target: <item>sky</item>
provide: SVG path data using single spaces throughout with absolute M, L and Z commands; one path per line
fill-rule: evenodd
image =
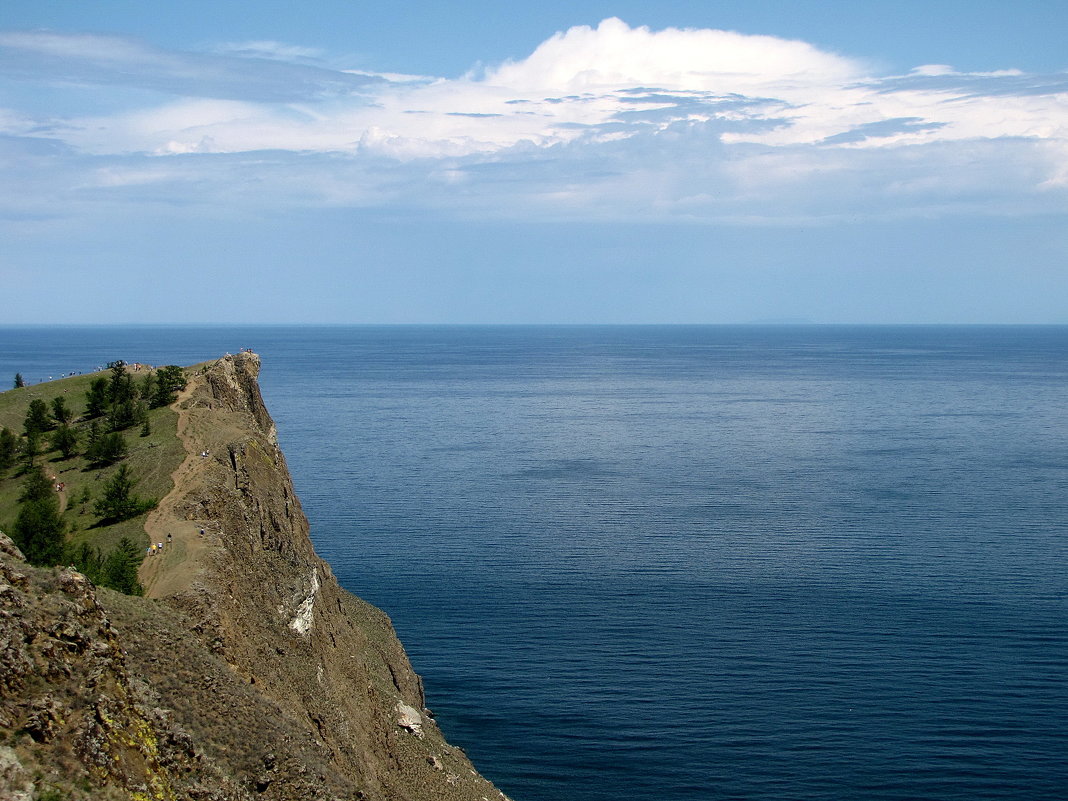
M 599 0 L 369 4 L 351 0 L 149 3 L 138 0 L 5 0 L 0 5 L 0 277 L 7 323 L 637 323 L 1068 323 L 1068 3 L 934 0 L 603 2 Z

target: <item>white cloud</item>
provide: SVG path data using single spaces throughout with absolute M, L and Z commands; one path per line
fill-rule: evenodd
M 133 40 L 98 34 L 62 34 L 43 31 L 30 32 L 0 32 L 0 75 L 9 80 L 32 80 L 58 86 L 103 86 L 117 89 L 136 88 L 175 96 L 220 98 L 269 103 L 282 103 L 329 97 L 358 95 L 369 86 L 385 81 L 374 76 L 353 74 L 309 64 L 286 63 L 278 60 L 281 45 L 276 44 L 270 54 L 248 52 L 239 56 L 164 50 Z
M 143 163 L 147 156 L 182 158 L 160 174 L 173 188 L 177 172 L 192 176 L 177 192 L 203 192 L 205 202 L 256 187 L 256 202 L 421 206 L 455 213 L 549 217 L 692 219 L 804 219 L 856 214 L 942 213 L 954 209 L 1065 211 L 1068 182 L 1068 75 L 1032 76 L 1016 71 L 960 73 L 945 65 L 924 65 L 903 76 L 874 76 L 864 63 L 796 41 L 724 31 L 632 28 L 613 18 L 594 28 L 579 26 L 551 37 L 526 58 L 452 80 L 335 70 L 307 64 L 319 51 L 278 42 L 225 44 L 212 54 L 176 53 L 109 37 L 0 33 L 0 63 L 14 79 L 149 88 L 172 96 L 99 116 L 49 114 L 36 120 L 26 109 L 0 110 L 0 130 L 15 137 L 44 136 L 99 159 L 136 161 L 128 184 L 111 172 L 108 187 L 142 187 L 156 174 Z M 260 179 L 247 181 L 241 170 L 254 171 Z M 248 157 L 273 152 L 267 161 Z
M 224 43 L 213 48 L 216 53 L 246 57 L 273 59 L 284 61 L 295 61 L 300 62 L 320 59 L 324 55 L 323 51 L 317 48 L 312 48 L 283 43 L 271 40 L 258 40 L 254 41 Z
M 788 88 L 854 80 L 864 75 L 858 62 L 820 51 L 804 42 L 718 30 L 670 29 L 654 32 L 645 27 L 631 28 L 617 18 L 604 20 L 596 29 L 581 25 L 552 37 L 521 62 L 508 63 L 488 72 L 484 81 L 520 92 L 577 92 L 639 86 L 726 93 L 758 91 L 764 87 Z

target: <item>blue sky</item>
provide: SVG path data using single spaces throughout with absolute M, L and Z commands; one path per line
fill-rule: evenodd
M 0 277 L 5 288 L 7 322 L 728 323 L 783 320 L 828 323 L 1068 323 L 1068 6 L 1060 2 L 585 2 L 528 4 L 200 2 L 7 2 L 0 11 Z

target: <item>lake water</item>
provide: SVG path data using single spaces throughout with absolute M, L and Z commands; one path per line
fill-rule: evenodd
M 94 367 L 112 358 L 187 365 L 250 346 L 264 358 L 261 382 L 320 553 L 347 588 L 387 610 L 425 683 L 429 703 L 450 740 L 464 747 L 480 770 L 518 801 L 695 801 L 699 799 L 1064 799 L 1068 786 L 1068 327 L 464 327 L 0 328 L 0 380 L 20 371 L 31 381 Z

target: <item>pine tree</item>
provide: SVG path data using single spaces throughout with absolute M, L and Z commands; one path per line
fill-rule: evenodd
M 22 491 L 17 499 L 19 503 L 33 502 L 43 500 L 53 496 L 54 485 L 39 465 L 37 468 L 29 471 L 22 485 Z
M 102 524 L 118 522 L 134 517 L 154 507 L 156 502 L 142 499 L 132 493 L 133 486 L 137 483 L 127 465 L 123 464 L 105 484 L 100 498 L 96 501 L 94 508 Z
M 117 547 L 109 555 L 105 563 L 101 583 L 111 588 L 129 595 L 141 595 L 143 591 L 138 579 L 138 567 L 142 558 L 141 550 L 127 537 L 123 537 L 119 542 Z
M 22 374 L 17 372 L 14 379 L 14 389 L 25 388 L 25 382 L 23 378 Z
M 86 418 L 94 418 L 102 416 L 106 412 L 109 401 L 108 392 L 108 380 L 103 377 L 98 377 L 91 382 L 90 387 L 86 392 L 87 405 L 85 415 Z
M 93 547 L 88 542 L 82 542 L 79 546 L 68 548 L 67 561 L 71 562 L 76 568 L 80 572 L 90 579 L 94 584 L 98 585 L 102 583 L 104 575 L 104 561 L 98 549 Z
M 31 431 L 26 434 L 25 440 L 21 444 L 21 456 L 23 461 L 27 467 L 32 467 L 35 463 L 35 459 L 41 452 L 41 445 L 40 436 L 37 431 Z
M 107 364 L 111 371 L 111 375 L 108 387 L 108 399 L 113 404 L 121 404 L 132 400 L 135 394 L 132 376 L 126 370 L 126 363 L 121 360 Z
M 129 399 L 124 401 L 113 403 L 108 414 L 108 426 L 111 431 L 119 431 L 127 429 L 137 421 L 137 412 L 135 403 Z
M 157 370 L 156 377 L 156 391 L 152 400 L 152 408 L 158 408 L 169 405 L 175 401 L 175 393 L 183 389 L 186 385 L 185 375 L 181 367 L 174 365 L 168 365 Z
M 114 432 L 99 435 L 86 447 L 85 455 L 93 467 L 100 467 L 110 465 L 124 458 L 127 454 L 127 446 L 121 434 Z
M 33 565 L 48 566 L 63 562 L 64 548 L 64 534 L 65 526 L 59 514 L 58 503 L 53 496 L 47 500 L 28 503 L 21 506 L 12 531 L 13 539 L 28 561 Z
M 57 396 L 52 401 L 52 416 L 58 424 L 66 424 L 70 422 L 72 418 L 72 412 L 66 405 L 64 396 Z
M 10 467 L 14 464 L 18 450 L 18 437 L 11 431 L 5 427 L 0 427 L 0 470 L 4 470 Z
M 150 372 L 145 374 L 137 388 L 139 397 L 146 402 L 150 402 L 154 394 L 156 386 L 155 379 L 152 373 Z
M 79 515 L 83 515 L 87 513 L 87 505 L 92 501 L 92 496 L 88 485 L 86 485 L 80 495 L 76 499 L 72 501 L 80 506 L 78 513 Z
M 51 437 L 52 446 L 57 449 L 62 453 L 64 458 L 69 458 L 76 452 L 78 443 L 78 436 L 76 431 L 65 423 L 57 428 Z
M 28 434 L 32 431 L 38 433 L 42 433 L 54 429 L 54 423 L 47 404 L 42 399 L 35 399 L 30 402 L 24 424 L 24 430 Z
M 31 564 L 42 566 L 56 565 L 63 561 L 65 524 L 60 517 L 58 503 L 51 483 L 41 468 L 31 471 L 23 487 L 23 491 L 19 498 L 20 503 L 19 512 L 12 529 L 12 538 Z

